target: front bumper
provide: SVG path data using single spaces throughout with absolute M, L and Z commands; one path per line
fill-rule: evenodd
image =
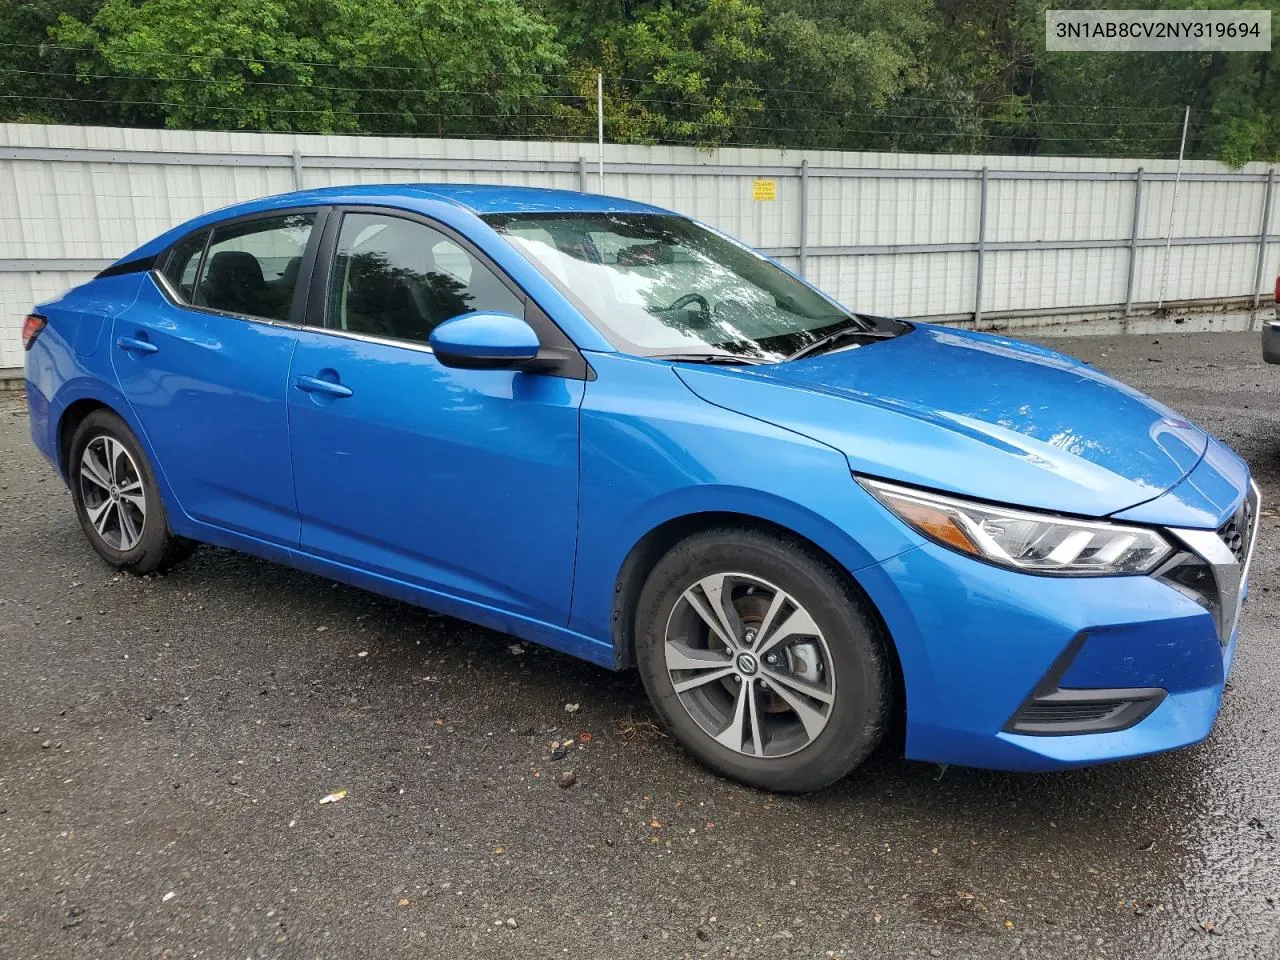
M 1264 322 L 1261 335 L 1263 357 L 1266 362 L 1274 364 L 1280 364 L 1280 315 L 1275 319 L 1269 320 Z
M 860 573 L 863 584 L 882 613 L 900 656 L 907 699 L 907 756 L 913 759 L 1007 770 L 1042 771 L 1107 762 L 1175 749 L 1201 741 L 1212 728 L 1235 651 L 1238 599 L 1243 593 L 1248 557 L 1241 556 L 1237 594 L 1223 597 L 1228 609 L 1217 609 L 1193 592 L 1150 576 L 1090 578 L 1036 576 L 989 566 L 930 542 Z M 1014 721 L 1047 689 L 1134 702 L 1087 732 L 1089 724 L 1020 724 Z

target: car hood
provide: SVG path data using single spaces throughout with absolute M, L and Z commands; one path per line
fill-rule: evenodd
M 677 373 L 693 392 L 709 402 L 794 431 L 843 451 L 854 471 L 982 499 L 1086 516 L 1104 516 L 1155 498 L 1181 481 L 1205 454 L 1207 435 L 1174 411 L 1086 365 L 1052 351 L 1000 337 L 920 324 L 901 337 L 788 363 L 727 368 L 680 366 Z

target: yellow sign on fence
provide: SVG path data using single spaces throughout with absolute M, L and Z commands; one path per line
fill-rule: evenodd
M 776 180 L 770 179 L 753 179 L 752 196 L 754 201 L 775 201 L 777 197 L 777 184 Z

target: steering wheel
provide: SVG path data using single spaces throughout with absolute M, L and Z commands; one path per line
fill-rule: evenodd
M 674 312 L 682 309 L 690 304 L 698 303 L 703 321 L 709 322 L 713 316 L 710 304 L 706 297 L 698 293 L 689 293 L 679 298 L 663 310 L 663 312 Z

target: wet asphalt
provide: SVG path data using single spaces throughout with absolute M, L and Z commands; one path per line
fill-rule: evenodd
M 750 957 L 1280 957 L 1280 590 L 1271 590 L 1280 557 L 1280 513 L 1266 509 L 1233 682 L 1214 733 L 1205 744 L 1167 756 L 1060 775 L 1011 775 L 906 762 L 885 749 L 847 781 L 815 797 L 771 797 L 715 778 L 659 733 L 635 675 L 619 675 L 447 618 L 229 551 L 206 548 L 166 577 L 135 579 L 109 571 L 84 542 L 64 487 L 30 446 L 20 395 L 0 396 L 0 958 Z M 1280 504 L 1280 370 L 1260 363 L 1256 335 L 1169 334 L 1052 341 L 1178 408 L 1239 450 L 1251 463 L 1267 504 Z

